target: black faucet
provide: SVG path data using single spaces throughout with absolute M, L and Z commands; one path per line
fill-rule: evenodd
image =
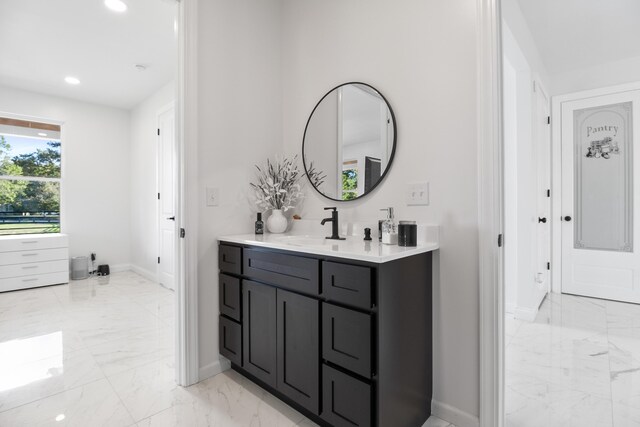
M 339 240 L 345 240 L 345 238 L 340 238 L 339 233 L 338 212 L 336 207 L 327 207 L 323 210 L 332 210 L 332 214 L 331 218 L 326 218 L 321 221 L 321 225 L 325 225 L 326 222 L 332 222 L 332 234 L 330 237 L 326 237 L 326 239 Z

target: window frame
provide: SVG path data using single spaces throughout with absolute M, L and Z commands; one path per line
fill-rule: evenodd
M 60 177 L 42 177 L 24 176 L 0 175 L 0 181 L 16 181 L 39 182 L 56 182 L 59 186 L 60 197 L 59 204 L 59 229 L 58 233 L 63 234 L 66 228 L 65 217 L 65 194 L 64 190 L 65 166 L 65 160 L 64 127 L 64 122 L 62 121 L 22 115 L 4 112 L 0 111 L 0 119 L 4 119 L 15 120 L 39 124 L 59 127 L 59 138 L 50 140 L 60 142 Z M 0 234 L 0 237 L 7 236 L 25 236 L 43 233 L 27 233 L 5 234 Z M 26 135 L 8 134 L 0 133 L 3 135 L 10 135 L 23 137 Z M 55 233 L 45 233 L 43 234 L 57 234 Z

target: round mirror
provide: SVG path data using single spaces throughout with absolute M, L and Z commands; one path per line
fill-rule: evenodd
M 386 99 L 372 86 L 362 83 L 345 83 L 333 89 L 323 96 L 310 115 L 305 130 L 303 141 L 303 162 L 307 176 L 316 190 L 329 199 L 341 201 L 353 200 L 365 195 L 374 189 L 383 179 L 389 169 L 394 156 L 396 140 L 396 126 L 394 114 Z

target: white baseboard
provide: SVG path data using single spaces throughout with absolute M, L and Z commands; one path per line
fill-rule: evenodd
M 114 265 L 110 265 L 110 273 L 116 273 L 121 272 L 128 271 L 132 269 L 132 266 L 129 264 L 116 264 Z
M 535 308 L 515 307 L 513 311 L 513 316 L 517 319 L 532 322 L 536 319 L 540 306 L 544 300 L 547 293 L 545 290 L 539 290 L 536 303 Z
M 220 359 L 213 362 L 209 364 L 199 368 L 199 381 L 202 381 L 206 379 L 214 376 L 231 368 L 231 362 L 225 358 L 221 357 Z
M 136 265 L 131 264 L 133 265 L 130 265 L 130 270 L 154 282 L 158 282 L 156 273 L 150 271 Z
M 515 313 L 516 307 L 514 303 L 505 303 L 505 314 L 514 315 Z
M 538 309 L 526 308 L 520 307 L 516 307 L 513 313 L 514 317 L 517 319 L 526 321 L 530 322 L 534 321 L 537 315 L 538 311 Z
M 479 418 L 458 409 L 452 406 L 433 400 L 432 401 L 432 415 L 443 420 L 453 424 L 457 427 L 480 427 Z

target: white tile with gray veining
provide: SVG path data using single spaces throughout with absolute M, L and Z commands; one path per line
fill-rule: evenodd
M 505 397 L 507 427 L 565 426 L 611 426 L 615 427 L 640 426 L 640 305 L 630 304 L 569 295 L 551 294 L 545 299 L 535 322 L 524 322 L 507 316 L 505 328 Z
M 105 277 L 72 282 L 66 285 L 0 294 L 0 426 L 136 426 L 243 427 L 247 426 L 278 427 L 294 426 L 313 427 L 318 426 L 300 413 L 234 371 L 228 371 L 187 388 L 175 384 L 174 346 L 174 297 L 172 292 L 131 272 L 124 272 Z M 432 416 L 423 427 L 455 427 Z

